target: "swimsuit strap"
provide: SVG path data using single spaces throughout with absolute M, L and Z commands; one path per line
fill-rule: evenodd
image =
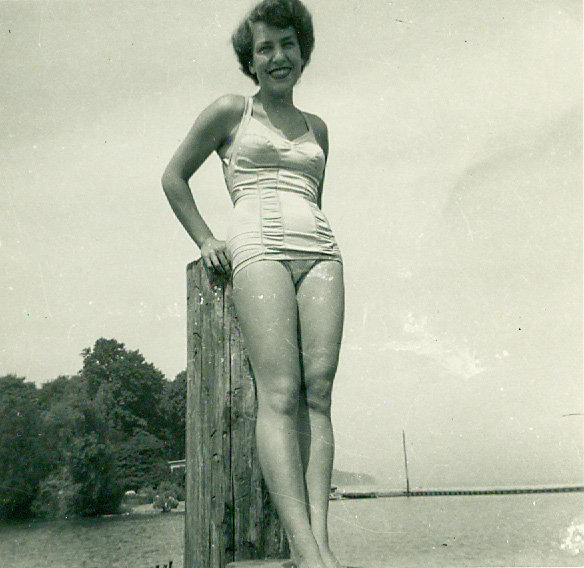
M 300 111 L 306 124 L 308 131 L 313 133 L 312 134 L 314 135 L 314 131 L 313 130 L 309 119 L 304 111 Z
M 233 142 L 230 147 L 225 158 L 227 161 L 226 165 L 230 168 L 234 161 L 233 159 L 239 148 L 241 137 L 247 126 L 250 120 L 252 112 L 253 101 L 252 97 L 245 97 L 245 105 L 241 120 L 235 134 Z
M 245 98 L 245 107 L 240 126 L 240 130 L 246 127 L 250 119 L 252 114 L 253 102 L 253 96 L 249 96 Z

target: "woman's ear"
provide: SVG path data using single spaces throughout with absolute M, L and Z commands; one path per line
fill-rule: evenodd
M 252 75 L 256 75 L 255 68 L 252 60 L 249 64 L 248 68 L 249 70 Z

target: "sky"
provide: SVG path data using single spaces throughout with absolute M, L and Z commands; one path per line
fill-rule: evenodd
M 564 0 L 412 1 L 309 0 L 317 36 L 314 54 L 295 92 L 295 105 L 322 117 L 329 124 L 330 148 L 323 204 L 343 253 L 347 294 L 345 332 L 333 397 L 337 469 L 371 473 L 383 488 L 405 487 L 401 430 L 405 430 L 411 488 L 582 483 L 582 55 L 580 2 Z M 229 37 L 252 3 L 245 1 L 37 1 L 0 2 L 0 295 L 0 375 L 14 373 L 38 384 L 81 369 L 81 351 L 100 337 L 112 337 L 139 351 L 170 379 L 186 367 L 186 265 L 199 255 L 168 206 L 160 185 L 161 172 L 200 111 L 223 93 L 254 94 L 254 84 L 239 72 Z M 217 238 L 225 234 L 229 201 L 217 156 L 211 156 L 190 182 L 196 201 Z

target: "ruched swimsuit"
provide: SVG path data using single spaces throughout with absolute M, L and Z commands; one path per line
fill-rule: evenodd
M 317 205 L 319 186 L 324 174 L 325 166 L 324 152 L 317 142 L 309 122 L 305 116 L 308 132 L 293 140 L 289 140 L 263 124 L 252 115 L 253 100 L 250 96 L 246 100 L 244 113 L 232 143 L 224 152 L 222 163 L 226 184 L 234 207 L 232 211 L 227 237 L 227 249 L 232 265 L 232 277 L 245 267 L 254 262 L 264 260 L 281 260 L 295 278 L 291 265 L 311 267 L 318 260 L 333 260 L 342 262 L 340 251 L 326 217 Z

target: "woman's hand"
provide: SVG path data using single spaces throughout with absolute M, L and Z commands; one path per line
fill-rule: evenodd
M 228 273 L 230 270 L 230 262 L 227 254 L 225 241 L 218 240 L 213 237 L 209 237 L 203 244 L 201 248 L 201 255 L 207 268 L 213 269 L 222 273 Z

